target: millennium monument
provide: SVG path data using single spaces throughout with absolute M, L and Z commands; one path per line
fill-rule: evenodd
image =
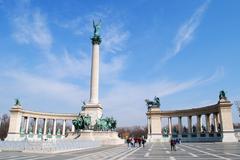
M 23 141 L 36 142 L 38 145 L 50 141 L 54 141 L 54 146 L 53 143 L 48 144 L 48 146 L 58 147 L 62 145 L 66 148 L 66 144 L 71 144 L 68 150 L 75 149 L 84 148 L 94 147 L 105 144 L 112 145 L 120 144 L 124 143 L 124 140 L 120 139 L 117 132 L 113 130 L 115 130 L 117 123 L 112 117 L 102 117 L 103 113 L 103 107 L 99 100 L 99 67 L 100 49 L 101 39 L 100 34 L 101 20 L 97 23 L 93 21 L 94 34 L 91 39 L 92 45 L 91 79 L 90 80 L 90 97 L 87 103 L 83 102 L 82 111 L 78 114 L 64 114 L 52 113 L 36 112 L 32 111 L 24 110 L 18 99 L 17 99 L 15 104 L 10 110 L 10 121 L 8 135 L 5 142 L 12 142 Z M 71 129 L 66 129 L 67 122 L 71 124 Z M 35 148 L 30 145 L 29 149 L 30 148 Z M 49 125 L 51 122 L 53 125 Z M 41 149 L 37 148 L 40 150 L 45 150 Z
M 183 110 L 165 111 L 160 111 L 160 99 L 156 96 L 153 101 L 146 99 L 145 101 L 148 108 L 146 115 L 147 115 L 148 133 L 148 141 L 153 142 L 168 142 L 172 138 L 176 138 L 180 139 L 184 142 L 239 142 L 235 135 L 233 127 L 232 114 L 231 108 L 232 104 L 227 98 L 223 89 L 219 94 L 219 101 L 215 104 L 198 108 L 187 109 Z M 172 122 L 173 118 L 177 119 L 178 123 L 174 127 Z M 162 126 L 162 122 L 165 118 L 168 122 L 167 126 Z M 182 122 L 185 117 L 187 121 L 187 126 L 184 126 Z M 196 120 L 196 124 L 193 124 L 194 117 Z M 202 119 L 205 119 L 205 123 L 204 125 Z

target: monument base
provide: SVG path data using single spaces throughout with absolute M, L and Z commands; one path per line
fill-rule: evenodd
M 21 137 L 20 134 L 21 133 L 8 133 L 7 138 L 4 140 L 9 141 L 19 141 L 24 140 L 25 137 Z
M 88 103 L 90 104 L 86 104 L 83 109 L 81 113 L 81 114 L 85 115 L 89 115 L 91 118 L 91 126 L 94 126 L 96 124 L 96 120 L 102 117 L 102 115 L 103 109 L 101 104 L 94 104 Z
M 230 131 L 226 132 L 223 132 L 223 135 L 222 142 L 238 142 L 238 140 L 235 135 L 234 131 Z
M 148 134 L 148 136 L 147 141 L 150 142 L 162 142 L 162 135 L 160 134 Z
M 102 145 L 115 145 L 124 144 L 125 142 L 124 140 L 119 138 L 118 135 L 118 133 L 114 131 L 99 131 L 87 130 L 83 130 L 85 131 L 81 131 L 78 133 L 72 133 L 66 138 L 69 139 L 73 139 L 86 140 L 97 141 L 101 142 Z

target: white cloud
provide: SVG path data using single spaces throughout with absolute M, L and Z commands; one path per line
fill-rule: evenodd
M 104 52 L 109 53 L 116 53 L 121 52 L 126 43 L 128 38 L 129 38 L 129 32 L 123 30 L 123 26 L 121 25 L 113 24 L 115 25 L 111 25 L 108 27 L 106 27 L 106 29 L 103 34 L 103 39 L 104 39 L 102 43 L 102 47 Z
M 195 31 L 198 27 L 201 21 L 201 19 L 204 13 L 208 7 L 210 1 L 208 0 L 206 2 L 197 9 L 187 22 L 182 25 L 179 29 L 176 35 L 174 42 L 174 47 L 170 50 L 162 60 L 162 62 L 164 62 L 168 60 L 176 55 L 192 40 L 193 36 L 193 35 Z
M 81 100 L 87 99 L 88 95 L 88 90 L 85 90 L 79 86 L 69 83 L 51 79 L 47 77 L 42 77 L 24 72 L 18 71 L 18 72 L 10 70 L 0 75 L 0 76 L 6 80 L 1 82 L 2 87 L 6 89 L 4 94 L 8 94 L 13 98 L 19 98 L 29 104 L 31 104 L 24 109 L 41 110 L 49 112 L 71 112 L 75 111 L 79 108 L 81 104 Z M 68 110 L 65 108 L 72 108 Z
M 47 25 L 47 23 L 45 18 L 39 11 L 29 12 L 31 11 L 27 11 L 20 15 L 18 15 L 13 19 L 13 23 L 15 30 L 13 34 L 14 38 L 18 41 L 17 42 L 24 44 L 33 44 L 40 48 L 45 50 L 49 50 L 51 48 L 52 42 L 52 37 Z

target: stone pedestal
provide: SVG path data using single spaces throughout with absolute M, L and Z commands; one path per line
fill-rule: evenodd
M 88 103 L 90 104 L 86 104 L 81 113 L 81 114 L 85 115 L 89 115 L 91 118 L 91 126 L 94 126 L 96 124 L 96 120 L 102 117 L 102 115 L 103 109 L 101 104 L 92 104 Z
M 13 106 L 10 111 L 10 121 L 8 134 L 6 140 L 15 141 L 21 139 L 20 134 L 21 119 L 22 117 L 22 107 L 18 105 L 14 106 Z
M 232 114 L 231 106 L 232 106 L 231 102 L 227 100 L 222 99 L 218 102 L 219 104 L 219 111 L 221 123 L 222 136 L 223 136 L 222 142 L 238 142 L 237 138 L 235 136 L 233 127 Z
M 75 134 L 76 135 L 75 137 L 73 132 L 73 135 L 70 137 L 79 140 L 86 140 L 99 141 L 104 145 L 116 145 L 123 144 L 125 142 L 124 140 L 119 138 L 118 135 L 118 133 L 114 131 L 98 131 L 88 130 L 84 130 L 80 132 Z

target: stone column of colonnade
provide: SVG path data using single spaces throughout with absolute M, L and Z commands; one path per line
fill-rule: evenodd
M 192 135 L 190 135 L 192 132 L 192 116 L 188 116 L 188 133 L 190 137 Z
M 65 137 L 65 133 L 66 125 L 66 120 L 63 120 L 63 125 L 62 132 L 62 136 Z
M 182 117 L 180 115 L 178 118 L 178 134 L 181 135 L 182 135 Z
M 219 114 L 218 113 L 214 113 L 213 115 L 214 123 L 214 131 L 217 132 L 218 130 L 218 126 L 219 120 L 218 116 L 219 118 Z
M 169 117 L 168 120 L 168 125 L 169 131 L 169 135 L 172 135 L 172 117 Z
M 48 119 L 46 117 L 44 120 L 44 124 L 43 135 L 46 136 L 47 132 L 47 125 Z M 46 138 L 46 137 L 45 136 L 45 138 Z
M 206 130 L 209 134 L 211 130 L 210 131 L 211 127 L 210 129 L 210 114 L 206 114 L 205 116 L 206 120 Z
M 150 117 L 147 117 L 147 121 L 148 131 L 148 135 L 152 134 L 151 133 L 151 128 Z
M 29 117 L 25 117 L 25 126 L 26 126 L 25 130 L 25 134 L 28 134 L 29 124 Z
M 197 134 L 200 134 L 201 132 L 202 120 L 201 119 L 202 115 L 197 115 L 197 128 L 196 126 L 197 130 Z
M 34 130 L 34 134 L 37 135 L 38 125 L 38 118 L 34 118 L 35 124 Z

